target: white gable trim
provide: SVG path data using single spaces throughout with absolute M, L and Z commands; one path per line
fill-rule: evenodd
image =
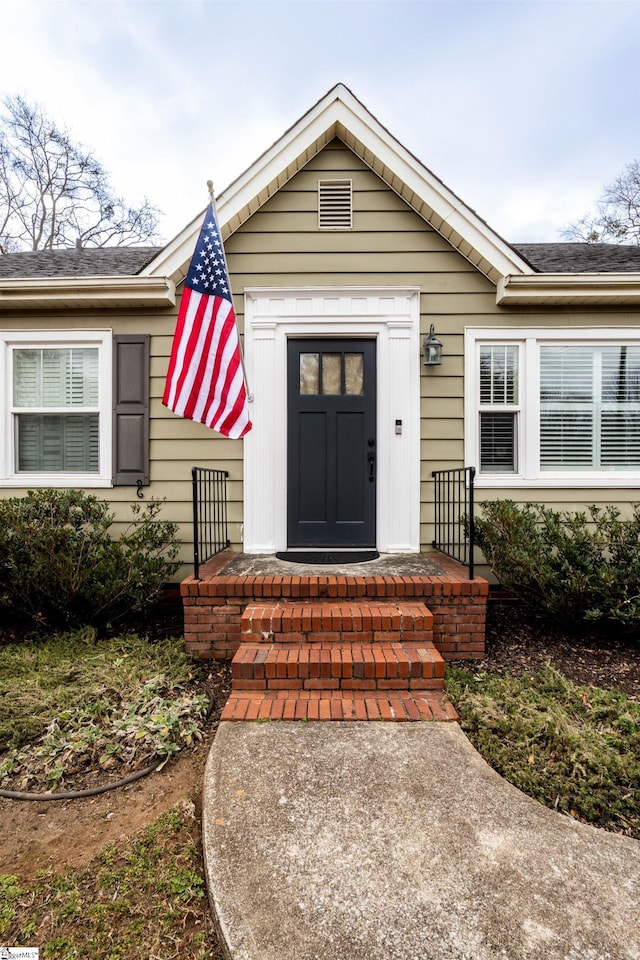
M 420 410 L 419 291 L 414 288 L 318 288 L 278 289 L 271 288 L 245 290 L 245 360 L 253 400 L 251 412 L 254 427 L 244 439 L 244 551 L 253 554 L 272 553 L 287 547 L 287 338 L 291 336 L 347 336 L 376 338 L 377 350 L 377 548 L 382 552 L 412 553 L 420 550 Z M 402 433 L 395 433 L 396 420 L 402 421 Z
M 377 121 L 345 86 L 339 84 L 330 91 L 247 170 L 217 198 L 217 211 L 223 235 L 231 234 L 332 139 L 337 135 L 464 256 L 495 282 L 502 276 L 533 274 L 533 270 L 515 251 L 409 152 Z M 143 275 L 165 275 L 180 279 L 193 252 L 202 213 L 142 271 Z

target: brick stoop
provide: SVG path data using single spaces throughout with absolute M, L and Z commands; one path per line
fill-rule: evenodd
M 458 719 L 456 712 L 444 694 L 444 661 L 432 642 L 433 617 L 423 603 L 375 602 L 314 602 L 248 604 L 241 618 L 241 644 L 232 661 L 232 693 L 222 713 L 221 720 L 380 720 L 405 721 Z
M 241 619 L 247 606 L 290 604 L 306 606 L 332 604 L 352 607 L 356 605 L 425 604 L 432 615 L 433 643 L 445 659 L 481 659 L 484 653 L 486 605 L 489 583 L 481 578 L 468 579 L 467 570 L 446 557 L 438 556 L 437 563 L 425 556 L 423 565 L 414 556 L 394 558 L 383 567 L 372 565 L 372 573 L 319 572 L 312 568 L 305 574 L 284 572 L 293 565 L 263 562 L 254 568 L 250 557 L 224 553 L 202 566 L 200 580 L 190 575 L 181 584 L 184 612 L 185 646 L 187 652 L 196 657 L 231 658 L 245 639 Z M 326 633 L 336 633 L 331 624 L 325 624 Z M 395 622 L 393 627 L 372 627 L 367 629 L 397 629 Z M 362 626 L 355 625 L 354 631 L 363 630 Z

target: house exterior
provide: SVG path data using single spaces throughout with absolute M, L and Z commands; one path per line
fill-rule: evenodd
M 474 465 L 478 500 L 504 497 L 565 507 L 596 503 L 625 505 L 636 499 L 640 474 L 640 248 L 597 244 L 508 244 L 400 144 L 347 89 L 339 84 L 218 197 L 217 206 L 245 355 L 254 429 L 242 440 L 231 440 L 169 412 L 160 404 L 181 290 L 200 226 L 200 213 L 167 247 L 64 250 L 0 256 L 0 497 L 13 496 L 39 486 L 77 486 L 108 500 L 123 524 L 136 496 L 165 498 L 164 518 L 179 523 L 185 574 L 192 556 L 191 466 L 228 470 L 229 535 L 235 551 L 268 555 L 288 547 L 371 546 L 386 554 L 411 554 L 430 549 L 434 521 L 433 470 Z M 441 365 L 424 366 L 421 346 L 432 325 L 444 348 Z M 336 490 L 329 517 L 316 512 L 328 489 Z

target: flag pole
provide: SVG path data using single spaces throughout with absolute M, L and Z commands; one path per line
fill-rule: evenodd
M 237 314 L 234 307 L 234 318 L 238 335 L 238 345 L 242 370 L 248 402 L 253 402 L 254 397 L 249 387 L 245 363 L 243 346 L 237 321 Z M 214 195 L 213 180 L 207 180 L 207 186 L 211 205 L 214 211 L 215 217 L 217 222 L 217 212 Z M 231 281 L 220 229 L 220 237 L 222 253 L 224 261 L 226 273 L 229 280 L 229 291 L 233 307 L 233 292 L 231 288 Z

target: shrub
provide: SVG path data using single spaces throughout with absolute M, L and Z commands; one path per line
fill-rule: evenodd
M 502 584 L 540 613 L 570 627 L 588 623 L 601 626 L 614 624 L 640 630 L 640 504 L 633 505 L 631 519 L 622 520 L 618 508 L 590 506 L 586 512 L 559 512 L 543 505 L 528 503 L 518 507 L 512 500 L 481 503 L 482 515 L 476 522 L 477 541 L 493 571 Z
M 176 524 L 156 520 L 162 504 L 156 500 L 132 506 L 133 520 L 119 538 L 111 538 L 110 531 L 115 518 L 106 503 L 77 490 L 40 490 L 29 492 L 26 497 L 0 500 L 0 605 L 14 622 L 43 627 L 67 628 L 88 625 L 100 628 L 119 622 L 150 604 L 178 568 L 177 555 Z

